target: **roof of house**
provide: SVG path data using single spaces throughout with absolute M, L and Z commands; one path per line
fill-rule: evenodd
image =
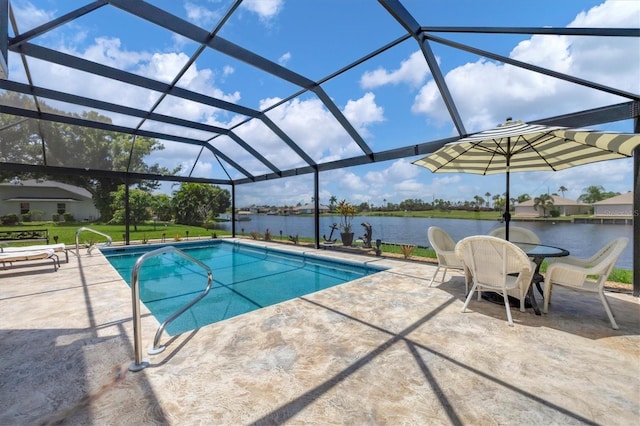
M 58 188 L 81 197 L 91 199 L 92 195 L 89 191 L 83 188 L 55 181 L 45 180 L 40 180 L 32 179 L 28 180 L 13 182 L 8 182 L 0 183 L 0 186 L 7 187 L 11 187 L 20 186 L 25 187 L 48 188 Z
M 594 203 L 594 205 L 633 205 L 633 192 L 630 191 L 626 193 L 616 196 Z

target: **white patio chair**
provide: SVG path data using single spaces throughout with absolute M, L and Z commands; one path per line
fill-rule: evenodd
M 531 262 L 525 252 L 512 243 L 497 237 L 489 236 L 472 236 L 462 239 L 456 246 L 455 251 L 470 271 L 473 284 L 462 309 L 465 312 L 475 291 L 478 291 L 478 300 L 481 300 L 481 291 L 486 290 L 502 294 L 504 301 L 509 326 L 513 326 L 508 295 L 512 295 L 520 300 L 520 311 L 525 312 L 525 297 L 529 288 L 535 268 L 535 264 Z
M 509 226 L 509 240 L 515 242 L 528 243 L 535 244 L 539 244 L 542 242 L 537 235 L 532 231 L 526 228 L 514 226 Z M 505 239 L 506 231 L 504 226 L 502 227 L 496 228 L 490 231 L 488 235 L 500 238 Z
M 428 228 L 428 239 L 431 246 L 435 251 L 438 262 L 438 266 L 430 281 L 429 286 L 431 286 L 441 268 L 445 268 L 442 275 L 442 282 L 444 282 L 446 273 L 448 269 L 464 270 L 464 265 L 461 259 L 456 255 L 455 250 L 456 243 L 444 229 L 436 226 L 432 226 Z M 468 283 L 469 279 L 466 272 L 465 275 L 465 284 L 466 292 L 469 292 Z
M 547 313 L 554 285 L 559 285 L 586 292 L 598 293 L 613 329 L 618 329 L 611 307 L 604 293 L 604 285 L 617 260 L 627 246 L 629 239 L 625 237 L 621 237 L 610 242 L 588 259 L 569 256 L 552 261 L 546 271 L 544 283 L 544 303 L 543 312 Z

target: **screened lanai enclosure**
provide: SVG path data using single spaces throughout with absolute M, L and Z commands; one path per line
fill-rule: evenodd
M 509 117 L 531 123 L 640 134 L 640 12 L 633 2 L 577 2 L 572 15 L 562 14 L 552 1 L 490 2 L 479 11 L 475 1 L 438 2 L 409 0 L 202 1 L 78 0 L 0 0 L 0 177 L 4 180 L 25 172 L 38 176 L 84 176 L 108 178 L 127 183 L 144 181 L 209 183 L 229 187 L 235 212 L 236 193 L 246 187 L 276 181 L 289 183 L 260 187 L 283 190 L 301 180 L 310 185 L 317 213 L 324 182 L 367 167 L 400 160 L 407 164 L 456 139 L 494 126 Z M 637 147 L 633 158 L 634 212 L 640 211 Z M 638 270 L 636 265 L 634 294 L 640 293 Z M 318 246 L 320 233 L 316 214 L 314 234 Z M 634 253 L 639 253 L 638 238 L 634 238 Z M 635 221 L 633 235 L 640 235 Z

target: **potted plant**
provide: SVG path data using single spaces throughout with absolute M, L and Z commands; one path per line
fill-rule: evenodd
M 341 200 L 338 204 L 336 208 L 336 212 L 340 217 L 340 224 L 339 226 L 341 230 L 341 239 L 344 246 L 350 246 L 352 245 L 354 233 L 352 231 L 352 221 L 355 215 L 356 211 L 356 207 L 345 200 Z

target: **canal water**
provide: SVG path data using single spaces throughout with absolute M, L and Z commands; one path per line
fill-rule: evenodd
M 564 248 L 573 255 L 581 257 L 589 257 L 611 240 L 620 237 L 628 237 L 630 242 L 616 264 L 619 268 L 631 270 L 633 266 L 632 251 L 632 242 L 633 226 L 629 224 L 576 224 L 561 222 L 522 222 L 512 221 L 511 225 L 529 228 L 536 233 L 544 244 Z M 504 225 L 497 221 L 430 218 L 369 216 L 356 216 L 353 221 L 353 229 L 356 239 L 365 234 L 365 229 L 360 223 L 369 223 L 372 227 L 372 240 L 380 239 L 384 242 L 429 246 L 427 238 L 427 228 L 434 225 L 444 228 L 456 241 L 468 236 L 489 233 L 492 229 Z M 268 228 L 274 239 L 288 239 L 289 235 L 313 238 L 313 217 L 305 216 L 293 216 L 259 215 L 248 215 L 252 220 L 236 222 L 236 232 L 250 233 L 255 231 L 263 235 Z M 339 223 L 339 216 L 321 216 L 320 221 L 320 236 L 329 238 L 332 224 Z M 231 222 L 219 222 L 219 229 L 231 231 Z M 333 233 L 332 239 L 339 239 L 339 229 Z

